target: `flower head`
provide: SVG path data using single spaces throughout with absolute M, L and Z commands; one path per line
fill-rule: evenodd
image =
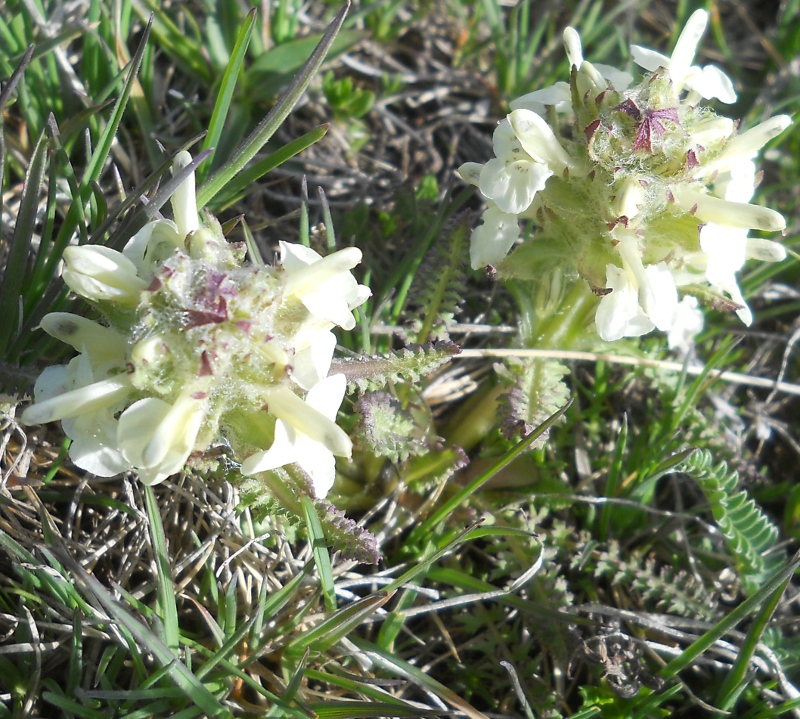
M 49 368 L 37 383 L 35 404 L 25 410 L 21 421 L 30 424 L 61 420 L 72 441 L 71 456 L 78 466 L 106 477 L 134 467 L 144 483 L 154 484 L 181 470 L 192 453 L 201 452 L 222 435 L 238 450 L 261 459 L 244 460 L 250 474 L 295 461 L 311 475 L 317 496 L 325 496 L 333 482 L 333 456 L 350 456 L 349 438 L 333 421 L 345 391 L 339 379 L 327 378 L 336 342 L 332 327 L 351 329 L 356 323 L 352 313 L 371 293 L 349 273 L 361 260 L 361 252 L 353 247 L 323 257 L 308 248 L 281 243 L 281 267 L 243 265 L 244 246 L 227 242 L 214 218 L 205 213 L 201 222 L 194 195 L 194 176 L 190 174 L 172 198 L 174 221 L 161 219 L 148 223 L 119 251 L 97 246 L 70 247 L 65 253 L 64 279 L 73 291 L 96 305 L 108 317 L 108 327 L 65 312 L 45 316 L 41 327 L 53 336 L 72 345 L 80 354 L 66 367 Z M 182 152 L 175 161 L 176 172 L 192 160 Z
M 600 296 L 596 319 L 597 331 L 604 340 L 641 335 L 656 328 L 669 333 L 676 321 L 683 329 L 675 333 L 675 346 L 684 344 L 686 328 L 699 325 L 678 298 L 678 288 L 687 295 L 715 296 L 734 309 L 748 325 L 752 318 L 736 282 L 736 274 L 750 257 L 775 262 L 786 256 L 783 247 L 771 240 L 748 238 L 749 229 L 778 233 L 786 227 L 781 214 L 752 202 L 757 177 L 755 157 L 763 145 L 792 124 L 787 116 L 778 116 L 739 134 L 735 123 L 701 104 L 703 98 L 735 102 L 732 82 L 717 68 L 692 64 L 709 16 L 704 10 L 691 15 L 671 57 L 636 46 L 631 50 L 636 63 L 648 70 L 636 85 L 630 77 L 585 60 L 577 31 L 567 27 L 563 39 L 571 67 L 570 80 L 511 102 L 512 111 L 494 132 L 494 157 L 484 165 L 465 163 L 459 170 L 460 177 L 478 186 L 488 205 L 471 238 L 472 267 L 492 264 L 500 277 L 538 278 L 567 265 Z M 571 113 L 571 130 L 561 122 L 554 130 L 543 117 L 545 104 Z M 529 237 L 508 261 L 503 257 L 518 241 L 521 233 Z

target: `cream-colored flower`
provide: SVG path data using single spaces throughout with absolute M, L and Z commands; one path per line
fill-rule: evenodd
M 708 22 L 708 11 L 698 10 L 691 15 L 678 40 L 671 56 L 667 56 L 637 45 L 631 46 L 631 53 L 635 63 L 650 71 L 655 71 L 662 67 L 668 71 L 672 82 L 674 96 L 678 97 L 683 89 L 688 89 L 699 98 L 711 99 L 716 98 L 727 104 L 734 103 L 737 99 L 733 84 L 729 77 L 712 64 L 702 67 L 691 65 Z
M 117 443 L 123 455 L 138 471 L 140 479 L 147 485 L 153 485 L 180 471 L 195 447 L 195 443 L 207 410 L 206 393 L 198 389 L 184 391 L 174 403 L 170 404 L 158 398 L 152 397 L 139 400 L 126 409 L 119 418 Z
M 344 396 L 346 380 L 343 374 L 330 376 L 310 389 L 304 401 L 286 388 L 278 388 L 268 395 L 267 406 L 268 412 L 276 417 L 274 441 L 268 450 L 251 455 L 242 464 L 242 474 L 251 475 L 277 468 L 292 463 L 298 464 L 311 478 L 315 496 L 319 498 L 325 498 L 335 482 L 335 456 L 350 458 L 353 446 L 346 433 L 335 424 L 335 418 Z
M 148 284 L 138 276 L 136 266 L 121 253 L 110 248 L 96 245 L 88 246 L 67 246 L 63 254 L 66 265 L 62 273 L 62 277 L 71 290 L 87 299 L 95 301 L 108 301 L 130 306 L 134 305 L 138 302 L 140 293 Z
M 311 314 L 325 323 L 324 330 L 335 325 L 347 330 L 354 329 L 356 321 L 351 311 L 364 303 L 371 295 L 369 288 L 358 283 L 349 271 L 361 261 L 362 253 L 358 248 L 353 247 L 342 249 L 323 258 L 313 250 L 302 245 L 280 242 L 282 265 L 288 276 L 284 292 L 286 296 L 296 296 Z

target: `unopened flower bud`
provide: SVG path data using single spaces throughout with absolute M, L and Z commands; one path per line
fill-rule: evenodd
M 122 254 L 111 248 L 96 246 L 72 246 L 65 249 L 63 256 L 67 264 L 62 274 L 64 280 L 73 291 L 89 300 L 117 302 L 126 305 L 132 305 L 138 302 L 140 292 L 146 287 L 146 282 L 137 276 L 137 267 Z

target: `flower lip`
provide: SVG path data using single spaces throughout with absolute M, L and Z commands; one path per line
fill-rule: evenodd
M 128 396 L 132 390 L 132 385 L 126 375 L 120 375 L 115 377 L 104 380 L 57 395 L 41 402 L 37 402 L 25 409 L 21 416 L 21 423 L 28 425 L 42 424 L 62 419 L 83 415 L 112 405 Z

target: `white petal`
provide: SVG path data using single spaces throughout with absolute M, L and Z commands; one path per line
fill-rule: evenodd
M 306 391 L 327 377 L 330 367 L 337 339 L 331 331 L 324 331 L 315 334 L 311 339 L 310 343 L 296 353 L 291 362 L 291 379 Z
M 708 262 L 706 270 L 706 278 L 711 285 L 727 287 L 735 282 L 735 274 L 745 263 L 748 238 L 746 229 L 733 228 L 713 223 L 708 223 L 700 229 L 700 240 L 701 250 L 708 256 Z
M 667 264 L 663 262 L 656 265 L 650 265 L 645 270 L 652 292 L 653 304 L 641 305 L 648 317 L 659 330 L 664 331 L 670 330 L 678 304 L 677 287 Z
M 74 387 L 70 374 L 66 366 L 56 365 L 45 368 L 36 380 L 34 388 L 34 395 L 36 402 L 42 402 L 52 397 L 64 394 L 69 391 Z
M 127 343 L 124 337 L 116 331 L 80 316 L 69 313 L 57 312 L 45 315 L 41 320 L 40 327 L 51 336 L 69 344 L 79 351 L 87 350 L 91 359 L 99 361 L 124 360 L 127 350 Z
M 291 268 L 286 267 L 288 275 L 285 292 L 289 294 L 299 294 L 317 289 L 320 284 L 340 274 L 347 273 L 361 261 L 362 253 L 358 248 L 349 247 L 333 253 L 301 268 Z
M 479 269 L 488 265 L 497 265 L 506 255 L 519 236 L 519 227 L 516 215 L 504 213 L 495 206 L 490 206 L 483 214 L 481 225 L 474 229 L 471 236 L 470 255 L 472 269 Z
M 628 273 L 610 263 L 607 267 L 607 286 L 613 291 L 603 297 L 598 307 L 596 315 L 596 325 L 599 336 L 606 341 L 615 341 L 625 336 L 640 336 L 654 329 L 654 324 L 641 309 L 638 302 L 638 291 L 632 286 Z
M 144 277 L 150 272 L 155 261 L 166 259 L 177 248 L 184 248 L 183 237 L 180 235 L 176 224 L 170 220 L 160 219 L 148 223 L 131 238 L 123 249 L 122 254 L 130 260 L 136 266 L 140 276 Z
M 70 459 L 79 467 L 98 476 L 111 477 L 128 470 L 131 466 L 117 447 L 117 421 L 109 411 L 101 411 L 93 414 L 77 418 L 72 425 L 68 434 L 73 440 L 69 449 Z
M 327 496 L 335 481 L 335 459 L 333 454 L 322 445 L 314 442 L 301 442 L 300 450 L 298 454 L 297 463 L 310 477 L 316 498 L 323 499 Z
M 508 163 L 500 159 L 493 159 L 486 163 L 481 173 L 480 182 L 481 192 L 496 203 L 500 210 L 509 214 L 518 214 L 528 209 L 536 193 L 544 189 L 547 180 L 553 173 L 546 165 L 526 159 L 515 162 Z
M 39 424 L 93 412 L 99 409 L 111 406 L 128 395 L 132 388 L 127 375 L 105 380 L 58 395 L 28 407 L 21 415 L 21 423 L 28 425 Z
M 731 104 L 736 102 L 737 96 L 731 79 L 718 68 L 712 65 L 708 65 L 702 68 L 693 67 L 686 77 L 685 86 L 699 93 L 703 98 L 708 99 L 718 98 L 722 103 Z
M 621 92 L 626 89 L 633 81 L 633 75 L 627 72 L 605 64 L 595 63 L 594 67 L 609 84 L 616 90 Z
M 372 296 L 372 290 L 367 286 L 359 284 L 358 283 L 355 295 L 348 297 L 348 305 L 351 310 L 362 305 L 365 302 Z
M 193 449 L 196 438 L 205 415 L 201 408 L 180 399 L 173 405 L 153 397 L 135 402 L 120 416 L 118 428 L 118 445 L 125 458 L 139 470 L 140 479 L 147 485 L 156 484 L 182 469 Z
M 317 317 L 324 319 L 346 330 L 352 330 L 356 324 L 355 318 L 350 310 L 347 302 L 341 298 L 322 293 L 310 292 L 302 295 L 301 300 L 303 304 L 309 312 Z
M 281 241 L 279 243 L 281 254 L 281 264 L 289 274 L 321 260 L 322 256 L 310 248 L 303 245 Z
M 776 242 L 770 240 L 758 238 L 748 238 L 746 244 L 746 255 L 747 259 L 756 259 L 768 262 L 778 262 L 783 261 L 787 255 L 786 247 Z
M 699 308 L 697 298 L 686 294 L 676 308 L 673 322 L 668 335 L 668 345 L 670 349 L 676 349 L 685 355 L 693 341 L 694 337 L 702 331 L 704 324 L 704 314 Z
M 668 68 L 673 82 L 678 90 L 682 89 L 687 74 L 688 74 L 708 22 L 708 13 L 703 10 L 697 10 L 690 17 L 681 33 L 671 56 Z
M 741 155 L 748 157 L 752 157 L 768 142 L 792 125 L 792 118 L 786 115 L 777 115 L 746 131 L 734 138 L 724 152 L 724 156 Z
M 734 131 L 735 127 L 734 121 L 729 118 L 718 116 L 712 116 L 695 123 L 691 128 L 690 132 L 690 136 L 693 142 L 706 148 L 717 145 L 729 138 Z
M 306 397 L 306 404 L 312 407 L 330 420 L 334 421 L 341 405 L 345 394 L 347 382 L 344 374 L 338 374 L 328 377 L 310 389 Z
M 457 173 L 463 180 L 475 186 L 478 186 L 480 175 L 483 165 L 473 162 L 467 162 L 458 168 Z
M 557 112 L 565 112 L 571 110 L 571 94 L 569 84 L 565 82 L 558 82 L 551 86 L 534 91 L 514 100 L 510 104 L 511 110 L 526 109 L 535 112 L 543 117 L 546 113 L 546 106 L 554 106 Z
M 511 125 L 524 150 L 534 158 L 546 164 L 554 171 L 559 172 L 568 167 L 572 167 L 574 163 L 571 158 L 562 147 L 547 122 L 537 114 L 527 110 L 522 109 L 513 111 L 508 117 Z
M 505 159 L 509 155 L 521 158 L 522 146 L 508 120 L 504 118 L 496 127 L 493 134 L 493 149 L 494 153 L 497 158 Z
M 121 253 L 103 246 L 71 246 L 64 250 L 63 256 L 67 264 L 62 273 L 63 279 L 73 291 L 90 300 L 105 300 L 133 304 L 138 301 L 139 294 L 147 284 L 137 276 L 137 267 Z
M 176 400 L 158 425 L 152 428 L 151 438 L 142 453 L 143 467 L 156 468 L 160 471 L 167 471 L 167 469 L 178 465 L 173 471 L 178 471 L 183 465 L 194 447 L 200 427 L 203 421 L 207 404 L 204 399 L 196 399 L 189 391 L 185 391 Z
M 583 61 L 582 48 L 580 36 L 578 32 L 573 27 L 568 27 L 564 29 L 563 40 L 567 56 L 571 64 L 571 67 L 580 68 Z
M 742 294 L 735 280 L 733 283 L 725 287 L 725 291 L 729 294 L 733 302 L 741 307 L 735 312 L 739 318 L 746 326 L 751 326 L 753 319 L 753 315 Z
M 179 235 L 184 238 L 190 233 L 199 229 L 199 225 L 195 192 L 195 175 L 192 171 L 175 191 L 170 199 L 173 208 L 173 212 Z M 173 174 L 175 174 L 190 164 L 193 158 L 187 151 L 181 151 L 176 156 L 173 163 Z
M 670 62 L 670 58 L 662 54 L 644 47 L 636 45 L 631 45 L 631 55 L 634 62 L 641 67 L 651 72 L 655 71 L 661 67 L 667 68 Z
M 695 216 L 702 222 L 708 222 L 722 224 L 733 227 L 758 229 L 766 231 L 780 231 L 786 228 L 785 218 L 777 212 L 768 208 L 746 203 L 731 202 L 717 198 L 680 186 L 674 186 L 673 195 L 677 204 L 687 211 L 694 211 Z
M 256 453 L 247 458 L 242 462 L 241 471 L 243 475 L 251 475 L 270 470 L 295 462 L 299 458 L 296 445 L 297 435 L 293 428 L 286 422 L 278 420 L 275 424 L 274 440 L 269 450 Z
M 585 61 L 581 65 L 576 79 L 578 91 L 581 96 L 585 96 L 587 93 L 592 92 L 592 99 L 607 89 L 608 85 L 600 72 L 595 67 L 592 63 Z
M 287 388 L 281 387 L 269 392 L 267 398 L 267 408 L 270 413 L 290 424 L 296 432 L 301 433 L 324 445 L 335 455 L 349 457 L 352 450 L 352 444 L 346 433 L 329 418 L 305 402 Z M 325 388 L 324 393 L 332 392 L 336 388 L 334 384 L 332 388 Z
M 614 204 L 614 210 L 617 217 L 623 216 L 632 219 L 640 212 L 642 204 L 644 200 L 644 189 L 638 180 L 634 178 L 627 178 L 618 190 Z
M 150 397 L 138 401 L 129 406 L 120 416 L 118 424 L 118 445 L 125 458 L 134 466 L 141 468 L 145 466 L 143 457 L 144 451 L 151 440 L 154 429 L 158 427 L 169 412 L 171 408 L 170 404 L 158 398 Z

